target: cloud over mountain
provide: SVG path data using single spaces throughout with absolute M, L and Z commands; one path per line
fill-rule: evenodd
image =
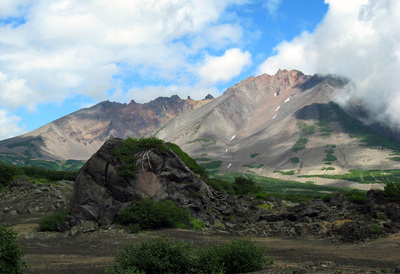
M 298 69 L 308 73 L 330 73 L 342 75 L 351 79 L 354 84 L 350 91 L 349 100 L 362 102 L 373 115 L 379 120 L 388 122 L 400 126 L 400 83 L 397 75 L 400 75 L 400 27 L 398 23 L 400 18 L 400 2 L 393 0 L 357 0 L 353 1 L 331 0 L 325 0 L 329 5 L 329 9 L 320 25 L 312 32 L 304 32 L 290 41 L 284 41 L 275 47 L 276 55 L 268 58 L 259 66 L 259 72 L 275 73 L 279 68 Z

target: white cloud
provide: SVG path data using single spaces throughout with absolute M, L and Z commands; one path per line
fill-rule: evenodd
M 276 17 L 276 15 L 280 5 L 281 5 L 283 0 L 267 0 L 264 4 L 268 11 L 271 16 Z
M 308 74 L 321 73 L 332 73 L 342 75 L 351 79 L 356 87 L 352 91 L 350 99 L 362 100 L 374 115 L 379 119 L 393 123 L 400 124 L 400 115 L 396 110 L 400 109 L 400 56 L 400 25 L 398 24 L 400 16 L 400 2 L 395 0 L 356 0 L 352 1 L 342 0 L 325 0 L 329 5 L 329 9 L 325 17 L 318 27 L 311 33 L 305 32 L 291 41 L 285 41 L 276 46 L 276 55 L 269 58 L 258 68 L 260 73 L 275 73 L 279 68 L 298 69 Z
M 14 115 L 10 115 L 8 112 L 3 109 L 0 109 L 0 140 L 18 135 L 24 133 L 25 129 L 18 127 L 18 123 L 20 120 L 20 118 Z
M 35 95 L 33 91 L 27 85 L 25 79 L 11 78 L 0 71 L 0 100 L 2 104 L 8 106 L 12 108 L 16 108 L 20 105 L 23 104 L 32 110 L 34 109 L 36 104 Z
M 21 11 L 21 8 L 19 8 L 23 5 L 27 5 L 28 4 L 28 0 L 1 0 L 0 3 L 1 8 L 0 11 L 0 18 L 3 17 L 10 17 L 19 15 Z
M 227 50 L 222 56 L 207 56 L 203 64 L 199 67 L 195 69 L 202 83 L 211 84 L 215 84 L 219 82 L 226 82 L 230 80 L 234 77 L 240 74 L 244 67 L 251 64 L 251 55 L 248 51 L 244 52 L 237 48 Z
M 4 18 L 21 15 L 21 5 L 25 6 L 23 11 L 24 21 L 18 25 L 0 25 L 0 91 L 0 107 L 13 108 L 25 106 L 33 110 L 38 103 L 60 102 L 77 94 L 81 94 L 100 100 L 107 99 L 108 90 L 116 88 L 114 77 L 121 74 L 134 73 L 151 80 L 156 77 L 169 80 L 188 79 L 195 85 L 188 70 L 199 56 L 211 49 L 220 50 L 230 44 L 239 43 L 243 36 L 241 27 L 233 22 L 218 23 L 218 20 L 228 5 L 246 1 L 230 0 L 144 0 L 89 0 L 85 1 L 73 0 L 39 0 L 34 2 L 25 0 L 3 0 L 0 16 Z

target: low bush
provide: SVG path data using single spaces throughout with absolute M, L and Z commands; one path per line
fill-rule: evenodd
M 10 165 L 0 163 L 0 188 L 7 186 L 15 177 L 19 177 L 23 176 L 27 177 L 32 180 L 39 179 L 43 179 L 47 181 L 52 181 L 69 180 L 74 181 L 78 173 L 77 171 L 62 171 L 50 170 L 42 168 L 43 167 L 25 166 L 21 167 Z
M 208 178 L 208 173 L 206 169 L 202 166 L 200 165 L 192 158 L 186 153 L 177 145 L 173 143 L 167 143 L 167 147 L 173 151 L 189 168 L 203 180 L 207 180 Z
M 242 273 L 258 271 L 262 269 L 267 262 L 272 262 L 265 259 L 266 246 L 258 246 L 255 242 L 248 240 L 234 240 L 229 243 L 221 245 L 215 244 L 211 244 L 202 248 L 197 251 L 198 259 L 198 269 L 204 273 Z
M 143 240 L 125 245 L 119 252 L 116 257 L 116 263 L 107 269 L 106 273 L 186 273 L 190 273 L 193 265 L 193 258 L 191 252 L 191 246 L 183 241 L 174 241 L 169 239 L 157 238 L 159 239 L 147 240 Z
M 394 183 L 393 182 L 386 184 L 386 186 L 384 188 L 384 193 L 388 198 L 396 200 L 400 200 L 400 183 Z
M 69 214 L 69 210 L 62 210 L 57 213 L 41 218 L 38 223 L 39 225 L 38 230 L 41 231 L 58 231 L 61 224 L 62 224 L 67 221 L 67 218 Z
M 300 159 L 297 157 L 292 157 L 294 158 L 290 158 L 290 161 L 294 164 L 296 164 L 300 162 Z
M 235 193 L 233 188 L 232 184 L 228 182 L 223 180 L 210 178 L 210 179 L 206 181 L 207 184 L 219 191 L 227 193 L 232 195 Z
M 210 244 L 196 250 L 192 249 L 190 244 L 180 241 L 176 241 L 166 238 L 157 238 L 152 240 L 146 240 L 142 239 L 137 242 L 128 244 L 120 250 L 116 257 L 116 263 L 107 269 L 106 273 L 241 273 L 258 271 L 262 269 L 266 263 L 272 263 L 272 261 L 266 259 L 265 254 L 266 250 L 266 246 L 259 246 L 255 242 L 248 240 L 234 240 L 229 243 L 223 244 Z
M 17 242 L 17 233 L 11 229 L 8 229 L 0 225 L 0 273 L 24 273 L 23 269 L 27 266 L 22 259 L 24 252 L 20 246 Z
M 123 225 L 138 224 L 141 229 L 174 228 L 183 228 L 190 220 L 190 213 L 178 204 L 168 200 L 164 201 L 155 201 L 148 198 L 143 199 L 143 200 L 136 202 L 124 209 L 120 210 L 116 218 L 116 222 Z
M 308 139 L 304 137 L 300 137 L 300 138 L 295 144 L 292 149 L 295 152 L 297 152 L 301 150 L 305 149 L 308 142 Z
M 247 194 L 250 193 L 254 194 L 262 191 L 262 188 L 256 185 L 255 181 L 253 179 L 244 177 L 245 176 L 238 176 L 240 177 L 236 177 L 235 180 L 232 184 L 232 186 L 236 194 L 241 195 Z
M 366 198 L 366 191 L 356 190 L 352 190 L 350 191 L 345 193 L 346 198 L 349 202 L 357 204 L 362 204 L 365 202 Z

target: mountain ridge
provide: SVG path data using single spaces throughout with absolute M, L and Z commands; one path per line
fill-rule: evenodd
M 149 134 L 161 126 L 166 122 L 183 112 L 191 111 L 214 99 L 206 99 L 197 101 L 192 99 L 182 99 L 175 95 L 171 97 L 161 97 L 144 104 L 135 103 L 133 100 L 128 104 L 117 103 L 108 101 L 101 102 L 89 108 L 82 109 L 60 118 L 26 134 L 12 138 L 0 141 L 0 155 L 4 159 L 11 154 L 24 155 L 26 159 L 30 157 L 36 159 L 64 161 L 69 159 L 82 160 L 86 160 L 107 140 L 113 137 L 125 138 L 130 137 L 141 137 Z
M 314 174 L 343 174 L 353 169 L 400 169 L 400 162 L 393 161 L 393 154 L 400 151 L 396 146 L 379 149 L 366 145 L 366 141 L 354 136 L 345 125 L 346 120 L 361 121 L 366 118 L 355 111 L 361 107 L 356 105 L 343 107 L 338 103 L 346 93 L 346 85 L 350 83 L 348 79 L 334 75 L 308 75 L 296 70 L 280 70 L 274 75 L 265 74 L 245 79 L 225 91 L 221 96 L 214 98 L 208 96 L 203 100 L 182 99 L 175 95 L 169 98 L 161 97 L 144 104 L 139 104 L 132 100 L 128 105 L 106 101 L 89 108 L 80 110 L 56 120 L 30 133 L 0 142 L 0 159 L 8 159 L 20 164 L 26 159 L 36 159 L 64 161 L 68 159 L 86 160 L 107 140 L 111 138 L 142 137 L 152 135 L 169 142 L 176 143 L 193 158 L 208 169 L 212 175 L 231 173 L 241 173 L 307 182 L 306 176 Z M 336 186 L 355 186 L 361 188 L 369 187 L 341 180 L 329 181 Z M 324 184 L 327 180 L 320 178 L 312 178 L 313 182 Z M 361 128 L 366 125 L 352 122 L 351 127 Z M 398 145 L 399 135 L 391 131 L 391 137 L 395 137 Z M 21 157 L 15 161 L 15 155 Z

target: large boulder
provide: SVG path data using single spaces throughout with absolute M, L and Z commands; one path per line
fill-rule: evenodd
M 104 144 L 87 162 L 81 169 L 75 182 L 71 204 L 71 212 L 74 217 L 73 223 L 77 224 L 83 221 L 94 221 L 101 225 L 111 225 L 119 210 L 146 197 L 156 200 L 171 200 L 189 209 L 194 217 L 204 220 L 211 218 L 208 210 L 211 206 L 212 193 L 206 183 L 199 179 L 172 150 L 163 153 L 153 150 L 148 150 L 136 156 L 141 159 L 137 162 L 139 173 L 135 179 L 123 179 L 120 172 L 121 163 L 114 150 L 124 141 L 120 139 L 111 139 Z

